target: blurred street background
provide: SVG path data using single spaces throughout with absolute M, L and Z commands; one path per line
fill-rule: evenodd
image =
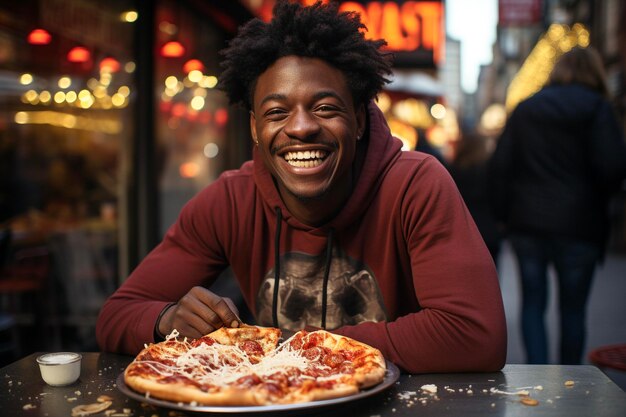
M 237 168 L 252 155 L 247 112 L 228 105 L 225 95 L 216 88 L 220 73 L 220 52 L 242 24 L 254 17 L 269 20 L 274 0 L 23 0 L 0 2 L 0 366 L 36 351 L 66 350 L 81 351 L 97 350 L 94 327 L 102 303 L 160 240 L 187 201 L 226 170 Z M 492 151 L 512 109 L 543 86 L 556 59 L 571 48 L 592 46 L 600 52 L 609 83 L 611 99 L 622 127 L 626 127 L 626 2 L 619 0 L 383 0 L 339 1 L 341 10 L 358 12 L 368 29 L 364 36 L 385 39 L 395 57 L 393 80 L 377 98 L 393 133 L 404 142 L 404 149 L 431 153 L 449 168 L 458 157 L 463 144 L 478 143 L 483 158 Z M 623 184 L 611 203 L 611 235 L 606 262 L 598 271 L 590 299 L 587 351 L 600 346 L 626 342 L 626 188 Z M 519 291 L 515 261 L 506 240 L 498 263 L 509 328 L 508 363 L 523 363 L 524 357 L 519 331 Z M 556 351 L 557 317 L 553 298 L 548 315 L 552 352 Z M 216 287 L 237 299 L 237 289 L 225 274 Z

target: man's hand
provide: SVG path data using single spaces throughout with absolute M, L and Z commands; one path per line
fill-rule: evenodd
M 174 305 L 168 308 L 161 318 L 158 324 L 158 330 L 161 335 L 169 335 L 174 328 L 184 337 L 199 338 L 221 327 L 237 327 L 241 324 L 238 315 L 238 311 L 231 299 L 221 297 L 202 287 L 195 286 Z

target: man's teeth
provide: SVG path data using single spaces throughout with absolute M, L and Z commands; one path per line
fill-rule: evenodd
M 291 166 L 302 168 L 310 168 L 315 167 L 321 165 L 324 159 L 327 155 L 327 152 L 318 150 L 312 151 L 287 152 L 283 157 Z

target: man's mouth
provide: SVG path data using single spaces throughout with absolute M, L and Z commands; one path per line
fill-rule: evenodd
M 325 159 L 328 155 L 328 152 L 321 150 L 314 150 L 312 151 L 308 151 L 288 152 L 283 155 L 283 157 L 287 162 L 291 166 L 299 168 L 313 168 L 318 166 L 322 164 Z

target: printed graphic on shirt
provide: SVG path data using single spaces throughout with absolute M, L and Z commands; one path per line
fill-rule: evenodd
M 367 321 L 377 322 L 386 320 L 386 314 L 380 291 L 374 276 L 365 265 L 346 256 L 334 253 L 331 261 L 327 290 L 326 329 L 333 329 L 346 325 L 352 325 Z M 320 327 L 322 323 L 322 301 L 324 274 L 326 265 L 326 256 L 293 252 L 282 255 L 280 261 L 280 278 L 277 309 L 278 323 L 281 328 L 297 331 L 307 325 Z M 259 325 L 269 326 L 273 325 L 272 310 L 275 279 L 274 268 L 267 272 L 257 295 L 257 321 Z

